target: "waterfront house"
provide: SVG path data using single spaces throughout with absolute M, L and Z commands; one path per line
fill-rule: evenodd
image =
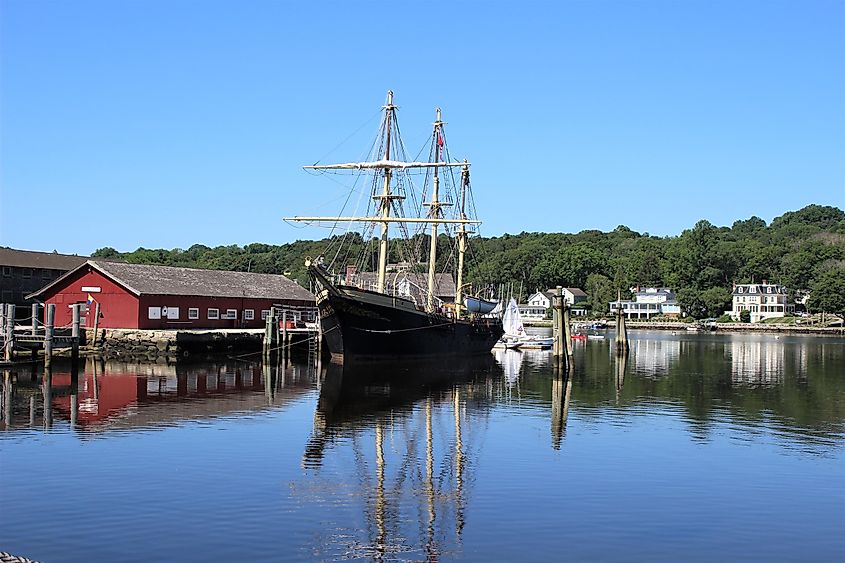
M 788 291 L 786 287 L 776 284 L 769 284 L 767 280 L 758 284 L 734 284 L 732 295 L 732 309 L 728 312 L 734 320 L 739 320 L 741 311 L 749 311 L 751 322 L 757 322 L 767 318 L 783 317 L 788 313 L 794 313 L 795 305 L 788 302 Z
M 19 250 L 6 247 L 0 247 L 0 303 L 14 304 L 16 308 L 16 318 L 22 319 L 30 316 L 32 300 L 26 297 L 63 274 L 85 262 L 87 257 L 46 252 L 42 252 Z
M 520 314 L 525 319 L 529 320 L 546 318 L 548 310 L 551 308 L 553 296 L 557 293 L 557 289 L 551 289 L 544 291 L 538 291 L 530 296 L 525 303 L 519 305 Z M 562 289 L 563 296 L 566 304 L 572 307 L 571 312 L 572 316 L 584 316 L 588 313 L 586 309 L 576 305 L 587 300 L 587 296 L 585 292 L 578 288 L 572 288 L 568 287 Z
M 314 320 L 315 299 L 313 294 L 282 275 L 224 271 L 88 260 L 29 296 L 49 304 L 56 304 L 55 326 L 66 326 L 72 322 L 72 304 L 82 304 L 85 312 L 84 326 L 93 327 L 95 304 L 100 304 L 100 328 L 181 329 L 220 328 L 259 328 L 264 326 L 266 317 L 273 306 L 290 312 L 290 316 L 306 321 Z
M 615 313 L 617 309 L 621 309 L 626 317 L 630 319 L 648 319 L 655 316 L 679 317 L 681 313 L 680 306 L 677 302 L 676 296 L 672 288 L 662 287 L 650 287 L 646 288 L 636 287 L 631 289 L 634 294 L 634 300 L 617 300 L 609 303 L 610 313 Z

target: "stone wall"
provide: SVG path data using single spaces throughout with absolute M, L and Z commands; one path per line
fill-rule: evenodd
M 85 329 L 85 345 L 90 350 L 97 350 L 108 358 L 126 358 L 154 360 L 160 357 L 172 358 L 203 354 L 209 354 L 260 350 L 264 331 L 187 331 L 165 330 L 115 329 L 99 329 L 95 342 L 93 329 Z

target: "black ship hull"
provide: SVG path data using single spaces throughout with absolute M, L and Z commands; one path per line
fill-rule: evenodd
M 421 312 L 410 300 L 355 288 L 331 286 L 318 293 L 317 302 L 321 317 L 322 333 L 334 361 L 416 358 L 430 358 L 438 356 L 462 356 L 488 353 L 504 332 L 499 319 L 457 320 L 444 315 Z

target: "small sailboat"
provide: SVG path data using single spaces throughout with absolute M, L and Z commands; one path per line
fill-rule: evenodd
M 543 337 L 535 335 L 530 335 L 525 331 L 524 327 L 516 300 L 512 298 L 509 301 L 502 318 L 502 325 L 504 333 L 496 347 L 510 349 L 514 348 L 525 349 L 547 349 L 552 347 L 553 341 L 553 337 Z

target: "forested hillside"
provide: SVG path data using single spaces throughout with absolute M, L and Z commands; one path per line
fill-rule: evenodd
M 602 312 L 621 289 L 626 297 L 628 288 L 638 285 L 660 285 L 674 288 L 685 311 L 696 317 L 716 316 L 729 307 L 732 282 L 770 281 L 780 283 L 791 289 L 812 289 L 810 308 L 830 312 L 845 313 L 845 212 L 835 207 L 812 205 L 774 219 L 770 224 L 757 217 L 737 221 L 730 227 L 716 227 L 704 219 L 676 237 L 655 237 L 620 226 L 610 232 L 587 230 L 576 234 L 524 232 L 518 235 L 472 238 L 468 278 L 476 287 L 509 285 L 526 296 L 534 291 L 559 285 L 584 288 L 594 309 Z M 327 246 L 338 247 L 339 237 L 318 241 L 298 241 L 280 246 L 256 243 L 242 247 L 235 245 L 211 248 L 197 244 L 188 249 L 154 250 L 141 248 L 125 254 L 108 247 L 97 250 L 93 257 L 123 259 L 130 262 L 286 274 L 307 286 L 304 265 L 305 256 L 318 256 Z M 356 236 L 345 239 L 353 248 L 345 250 L 353 264 L 364 251 L 375 257 L 375 245 Z M 391 261 L 403 259 L 396 244 L 391 249 Z M 438 240 L 448 257 L 448 239 Z M 374 257 L 364 261 L 373 265 Z

